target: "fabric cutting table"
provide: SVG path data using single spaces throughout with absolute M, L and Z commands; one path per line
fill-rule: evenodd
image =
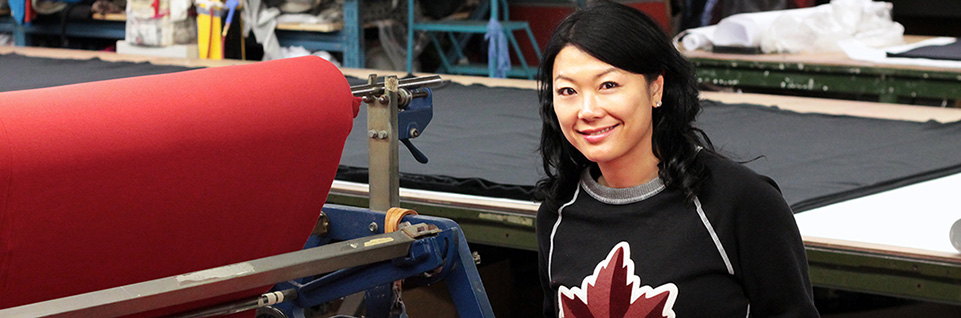
M 874 98 L 880 102 L 917 104 L 932 103 L 954 106 L 961 97 L 961 69 L 894 65 L 852 60 L 841 52 L 785 54 L 735 54 L 700 51 L 684 51 L 684 55 L 694 63 L 697 69 L 699 82 L 724 87 L 751 89 L 759 91 L 808 96 L 838 96 L 834 98 L 870 100 Z M 929 38 L 920 36 L 905 36 L 906 42 L 913 43 Z

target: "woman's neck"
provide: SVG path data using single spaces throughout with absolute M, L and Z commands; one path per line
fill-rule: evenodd
M 598 179 L 598 183 L 604 186 L 615 188 L 628 188 L 646 183 L 658 177 L 658 166 L 659 160 L 652 153 L 648 156 L 644 156 L 638 160 L 622 160 L 615 162 L 598 163 L 601 175 Z

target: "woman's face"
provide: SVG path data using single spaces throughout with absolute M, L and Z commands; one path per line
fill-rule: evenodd
M 629 163 L 653 155 L 651 140 L 653 128 L 652 119 L 652 110 L 661 98 L 663 79 L 662 75 L 650 84 L 643 76 L 620 69 L 597 59 L 576 47 L 568 45 L 556 56 L 553 72 L 553 97 L 554 109 L 562 131 L 567 140 L 588 159 L 601 165 L 620 162 Z

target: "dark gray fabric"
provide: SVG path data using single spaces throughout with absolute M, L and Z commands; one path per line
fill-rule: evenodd
M 127 77 L 168 73 L 193 69 L 185 67 L 154 65 L 144 62 L 139 63 L 127 62 L 110 62 L 97 59 L 91 59 L 83 60 L 30 57 L 14 54 L 2 54 L 0 58 L 0 92 L 6 91 L 50 87 L 85 82 L 113 79 Z
M 944 45 L 933 45 L 920 47 L 900 53 L 888 53 L 887 56 L 891 57 L 922 58 L 942 60 L 961 60 L 961 40 L 960 40 L 953 43 Z
M 863 195 L 889 189 L 886 185 L 892 182 L 907 184 L 961 171 L 961 122 L 946 123 L 928 122 L 923 123 L 816 114 L 803 114 L 774 108 L 745 104 L 724 104 L 712 101 L 703 101 L 704 111 L 699 117 L 698 125 L 707 132 L 720 152 L 736 160 L 747 160 L 763 156 L 745 164 L 759 173 L 773 178 L 779 185 L 787 201 L 796 212 Z
M 533 91 L 509 88 L 495 88 L 478 85 L 449 84 L 433 89 L 434 116 L 432 120 L 420 137 L 411 140 L 430 160 L 428 164 L 419 164 L 402 145 L 400 163 L 401 171 L 408 174 L 445 176 L 459 179 L 478 178 L 497 184 L 506 185 L 532 186 L 542 175 L 537 147 L 540 131 L 540 121 L 537 111 L 537 98 Z M 346 166 L 367 168 L 366 112 L 363 108 L 354 122 L 354 129 L 348 137 L 341 163 Z
M 770 107 L 746 104 L 727 104 L 705 100 L 697 123 L 712 139 L 720 153 L 738 161 L 746 161 L 747 166 L 777 181 L 787 201 L 797 212 L 889 188 L 888 183 L 905 184 L 928 179 L 961 170 L 961 123 L 923 123 L 816 114 L 803 114 Z M 536 148 L 539 140 L 540 120 L 537 115 L 536 93 L 532 90 L 451 84 L 434 90 L 435 117 L 423 136 L 413 142 L 432 159 L 428 165 L 417 164 L 402 148 L 401 171 L 411 175 L 402 176 L 402 186 L 431 189 L 435 186 L 447 187 L 443 191 L 491 196 L 504 190 L 496 187 L 513 184 L 515 191 L 499 197 L 529 198 L 531 188 L 543 174 Z M 341 164 L 353 167 L 366 167 L 366 120 L 362 111 L 349 138 Z M 364 174 L 364 169 L 340 174 L 345 179 Z M 426 182 L 417 179 L 437 175 L 454 177 Z M 470 188 L 462 184 L 473 178 L 478 178 Z M 454 181 L 457 186 L 450 186 L 446 181 Z
M 733 105 L 704 100 L 704 110 L 698 119 L 698 125 L 706 131 L 722 154 L 741 161 L 761 157 L 745 164 L 759 173 L 773 178 L 780 186 L 787 201 L 796 212 L 961 171 L 961 123 L 922 123 L 814 114 L 802 114 L 774 108 L 745 104 Z M 543 174 L 537 149 L 540 131 L 536 94 L 533 90 L 448 84 L 434 89 L 434 117 L 429 127 L 412 142 L 430 158 L 430 163 L 423 165 L 416 162 L 405 149 L 401 149 L 401 184 L 405 187 L 497 197 L 528 199 L 534 184 Z M 32 58 L 9 54 L 0 56 L 0 91 L 42 87 L 129 76 L 181 71 L 187 68 L 136 63 Z M 366 116 L 362 109 L 345 147 L 337 179 L 366 182 Z M 356 85 L 362 80 L 349 79 Z

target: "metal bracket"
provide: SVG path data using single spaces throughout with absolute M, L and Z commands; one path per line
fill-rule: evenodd
M 417 89 L 442 82 L 439 76 L 432 76 L 399 80 L 396 76 L 387 76 L 383 82 L 378 83 L 376 74 L 370 74 L 366 85 L 350 87 L 354 96 L 362 97 L 367 106 L 368 161 L 370 209 L 381 212 L 385 212 L 392 207 L 399 207 L 399 142 L 403 142 L 420 162 L 426 162 L 426 157 L 410 144 L 409 139 L 419 136 L 430 119 L 430 89 Z M 399 113 L 410 106 L 410 114 L 405 116 L 405 122 L 399 122 Z M 424 98 L 427 102 L 414 100 Z M 399 132 L 402 127 L 403 133 Z
M 399 159 L 398 148 L 399 144 L 397 123 L 398 115 L 398 81 L 396 76 L 390 76 L 385 79 L 383 94 L 376 98 L 371 98 L 374 102 L 368 102 L 367 113 L 369 163 L 370 209 L 381 212 L 385 212 L 392 207 L 399 206 Z M 370 76 L 370 84 L 374 85 L 375 75 Z

